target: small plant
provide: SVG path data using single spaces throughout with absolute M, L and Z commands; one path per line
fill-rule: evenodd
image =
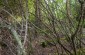
M 41 46 L 44 48 L 48 46 L 55 46 L 55 45 L 52 40 L 46 40 L 41 42 Z
M 47 47 L 47 44 L 44 40 L 42 43 L 41 41 L 41 45 L 43 48 Z

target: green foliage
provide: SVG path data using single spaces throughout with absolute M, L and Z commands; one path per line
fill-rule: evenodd
M 29 20 L 33 22 L 35 21 L 35 7 L 34 0 L 28 0 L 28 4 L 29 10 Z

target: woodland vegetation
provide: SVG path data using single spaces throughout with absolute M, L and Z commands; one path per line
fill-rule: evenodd
M 85 55 L 85 0 L 0 0 L 0 55 Z

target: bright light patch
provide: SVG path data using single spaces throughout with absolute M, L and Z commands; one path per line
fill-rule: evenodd
M 63 0 L 64 3 L 66 3 L 66 0 Z

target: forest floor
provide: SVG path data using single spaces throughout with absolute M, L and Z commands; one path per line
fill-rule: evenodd
M 44 48 L 40 45 L 41 41 L 43 41 L 42 38 L 36 38 L 32 43 L 33 48 L 34 50 L 34 54 L 37 55 L 57 55 L 58 53 L 56 52 L 59 52 L 59 54 L 64 55 L 66 55 L 64 49 L 62 47 L 61 48 L 59 44 L 56 44 L 56 46 L 50 45 L 49 45 Z M 71 49 L 67 43 L 64 43 L 64 41 L 61 42 L 65 45 L 66 49 L 67 47 L 71 52 Z
M 31 43 L 32 45 L 32 55 L 57 55 L 58 53 L 58 51 L 60 55 L 66 55 L 66 53 L 64 49 L 58 44 L 55 45 L 57 46 L 51 45 L 47 45 L 49 46 L 43 47 L 41 46 L 41 42 L 45 40 L 47 38 L 43 37 L 44 38 L 40 37 L 35 38 L 34 41 L 33 39 Z M 0 32 L 0 41 L 2 41 L 2 42 L 6 43 L 4 45 L 3 43 L 1 47 L 1 42 L 0 42 L 0 51 L 2 54 L 0 55 L 10 55 L 8 54 L 12 55 L 16 55 L 14 53 L 18 52 L 17 51 L 16 47 L 18 47 L 14 45 L 17 45 L 16 42 L 14 43 L 13 41 L 16 41 L 12 38 L 12 34 L 11 36 L 8 29 L 7 31 L 6 27 L 5 29 L 1 29 Z M 64 40 L 61 41 L 61 42 L 64 46 L 66 48 L 70 51 L 72 51 L 71 46 L 68 44 L 70 43 L 68 43 Z M 85 38 L 82 38 L 83 43 L 85 43 Z M 62 39 L 64 39 L 63 37 Z M 48 40 L 50 40 L 49 38 Z M 1 39 L 2 39 L 3 40 L 1 40 Z M 83 45 L 83 47 L 84 47 L 84 46 Z M 1 48 L 2 47 L 2 50 Z
M 50 45 L 51 46 L 46 46 L 44 49 L 40 44 L 42 40 L 42 38 L 38 37 L 40 38 L 36 38 L 32 43 L 32 44 L 34 51 L 34 55 L 58 55 L 59 52 L 59 55 L 66 55 L 68 53 L 66 52 L 65 51 L 59 44 L 56 44 L 56 46 Z M 65 47 L 66 48 L 70 51 L 72 51 L 71 45 L 63 40 L 61 42 Z M 85 43 L 85 38 L 82 38 L 82 42 Z M 85 45 L 83 43 L 82 47 L 84 47 Z

